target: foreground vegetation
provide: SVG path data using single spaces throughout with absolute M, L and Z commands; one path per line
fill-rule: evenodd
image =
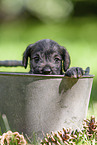
M 90 120 L 88 119 L 84 120 L 83 127 L 83 129 L 82 130 L 78 130 L 78 129 L 74 131 L 75 130 L 67 129 L 63 128 L 63 131 L 59 131 L 56 133 L 52 132 L 51 134 L 46 134 L 46 135 L 43 140 L 40 141 L 40 144 L 37 140 L 31 143 L 31 140 L 29 145 L 31 144 L 38 145 L 38 144 L 45 145 L 96 145 L 97 141 L 97 122 L 95 121 L 95 117 L 93 116 L 92 115 Z M 0 145 L 28 145 L 27 141 L 26 140 L 23 135 L 21 135 L 17 132 L 7 131 L 9 132 L 3 133 L 0 137 Z

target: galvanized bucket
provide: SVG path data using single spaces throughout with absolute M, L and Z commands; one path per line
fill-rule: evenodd
M 84 118 L 85 118 L 87 113 L 90 96 L 92 85 L 93 80 L 93 76 L 89 75 L 78 79 L 65 77 L 62 75 L 36 75 L 25 73 L 7 73 L 1 72 L 0 75 L 0 113 L 2 114 L 6 114 L 7 118 L 8 118 L 9 124 L 12 130 L 17 131 L 21 133 L 26 134 L 30 137 L 35 132 L 39 138 L 43 137 L 43 133 L 50 133 L 51 131 L 55 131 L 62 130 L 63 127 L 71 127 L 74 129 L 82 126 L 82 122 Z

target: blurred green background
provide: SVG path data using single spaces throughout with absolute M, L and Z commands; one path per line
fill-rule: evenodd
M 78 66 L 83 68 L 84 70 L 89 65 L 91 72 L 89 73 L 95 75 L 93 85 L 90 102 L 88 113 L 88 117 L 89 117 L 94 114 L 97 118 L 97 75 L 96 77 L 97 71 L 97 67 L 96 69 L 97 61 L 97 1 L 95 0 L 59 0 L 15 0 L 17 1 L 9 0 L 0 0 L 0 60 L 21 60 L 22 58 L 23 52 L 29 44 L 33 43 L 41 39 L 46 39 L 46 38 L 54 40 L 60 44 L 61 45 L 66 47 L 71 57 L 71 66 Z M 19 68 L 6 68 L 2 67 L 1 66 L 0 71 L 23 72 L 28 72 L 29 70 L 29 66 L 26 71 L 24 68 L 17 67 Z

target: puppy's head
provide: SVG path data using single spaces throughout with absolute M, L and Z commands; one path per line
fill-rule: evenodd
M 68 53 L 66 49 L 58 44 L 58 43 L 52 40 L 48 39 L 44 39 L 42 40 L 35 42 L 37 43 L 31 44 L 26 48 L 26 49 L 23 55 L 23 64 L 26 69 L 28 62 L 28 56 L 30 59 L 30 72 L 34 74 L 62 74 L 62 68 L 65 72 L 69 67 L 70 63 L 70 58 Z M 63 65 L 63 69 L 62 67 Z

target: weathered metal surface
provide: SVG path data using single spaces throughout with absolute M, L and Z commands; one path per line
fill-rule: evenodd
M 18 67 L 19 66 L 24 67 L 22 61 L 12 60 L 7 60 L 3 61 L 0 61 L 0 67 Z
M 49 133 L 52 131 L 62 130 L 63 127 L 70 127 L 74 128 L 81 127 L 83 119 L 85 118 L 87 113 L 89 101 L 92 85 L 93 80 L 93 76 L 83 76 L 83 78 L 77 79 L 65 77 L 62 75 L 44 76 L 46 75 L 36 75 L 25 73 L 7 73 L 1 72 L 0 75 L 0 110 L 1 114 L 6 114 L 7 118 L 8 118 L 9 124 L 12 130 L 15 130 L 21 132 L 28 135 L 29 137 L 32 136 L 33 132 L 37 133 L 38 137 L 42 137 L 43 133 Z

